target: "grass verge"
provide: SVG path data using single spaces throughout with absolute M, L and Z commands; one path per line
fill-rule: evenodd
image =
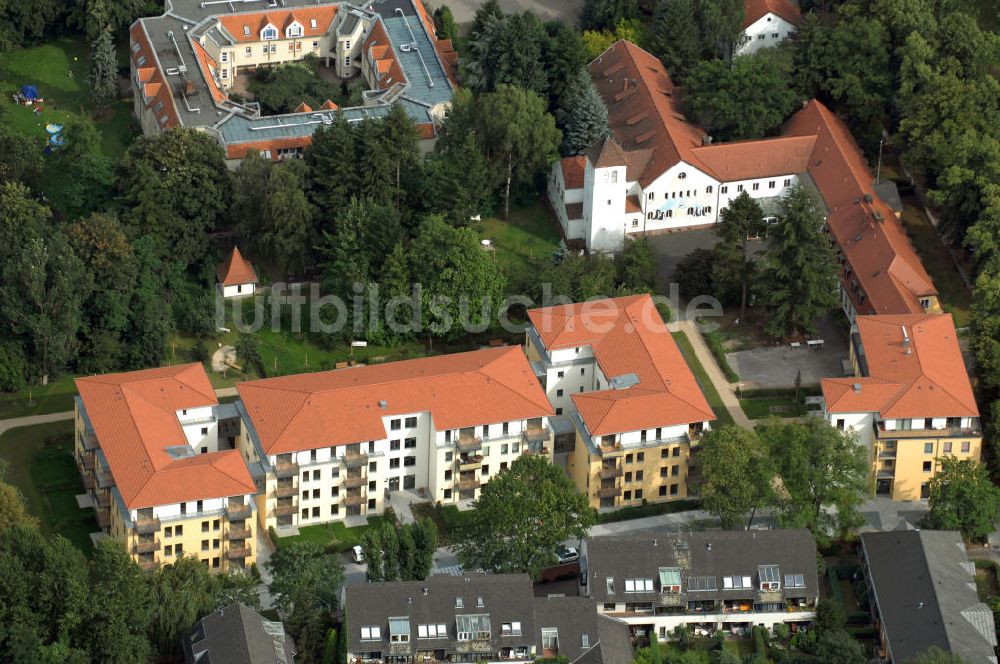
M 729 363 L 726 354 L 722 338 L 718 331 L 712 331 L 702 335 L 705 340 L 708 347 L 719 366 L 726 379 L 731 383 L 739 382 L 740 378 L 738 374 Z
M 495 258 L 512 284 L 520 284 L 536 273 L 536 261 L 543 259 L 549 259 L 558 248 L 560 237 L 550 211 L 543 201 L 539 200 L 531 205 L 511 210 L 508 221 L 493 217 L 483 220 L 479 230 L 483 239 L 490 239 Z
M 276 538 L 275 544 L 278 548 L 301 542 L 312 542 L 320 545 L 330 552 L 341 553 L 349 551 L 353 546 L 360 544 L 361 538 L 365 531 L 371 528 L 380 527 L 384 521 L 383 516 L 368 516 L 368 525 L 348 528 L 341 522 L 299 527 L 299 535 Z
M 805 416 L 808 411 L 806 405 L 797 401 L 792 397 L 762 397 L 764 398 L 743 399 L 739 400 L 740 405 L 746 416 L 752 420 L 765 419 L 770 416 L 776 416 L 780 418 L 791 418 Z
M 0 456 L 9 464 L 5 481 L 17 487 L 23 493 L 29 511 L 38 518 L 41 530 L 47 535 L 62 534 L 88 556 L 92 549 L 89 534 L 98 530 L 93 509 L 81 510 L 74 499 L 76 495 L 84 492 L 73 458 L 73 422 L 67 421 L 13 429 L 0 436 Z
M 461 530 L 470 524 L 475 514 L 474 510 L 461 511 L 455 505 L 436 505 L 429 502 L 411 505 L 411 509 L 415 518 L 429 518 L 437 525 L 439 546 L 448 546 L 456 543 L 461 537 Z
M 0 392 L 0 419 L 6 419 L 68 411 L 73 409 L 73 398 L 77 392 L 72 376 L 67 375 L 52 381 L 46 386 L 34 386 L 30 389 L 22 390 L 12 393 Z
M 665 514 L 694 510 L 700 508 L 700 499 L 685 499 L 666 502 L 646 504 L 632 507 L 628 507 L 613 511 L 599 514 L 598 523 L 603 524 L 643 518 Z
M 685 332 L 679 331 L 672 334 L 700 386 L 705 397 L 716 416 L 715 426 L 733 425 L 734 421 L 715 387 L 694 351 L 693 347 Z

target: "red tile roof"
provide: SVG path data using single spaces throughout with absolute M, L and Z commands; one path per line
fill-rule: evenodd
M 937 291 L 892 209 L 878 197 L 873 187 L 873 177 L 864 156 L 844 122 L 818 101 L 812 100 L 787 123 L 784 132 L 787 136 L 816 136 L 816 142 L 808 163 L 808 172 L 829 211 L 828 222 L 831 232 L 851 271 L 844 270 L 840 277 L 859 314 L 923 313 L 920 297 L 936 296 Z M 856 280 L 860 291 L 853 286 Z
M 156 64 L 155 53 L 146 34 L 141 21 L 137 21 L 130 27 L 130 44 L 138 46 L 138 50 L 129 49 L 133 65 L 138 73 L 140 82 L 144 83 L 143 89 L 146 97 L 143 101 L 146 108 L 151 109 L 159 126 L 164 129 L 175 127 L 180 124 L 179 117 L 170 88 Z
M 528 315 L 546 348 L 552 350 L 590 346 L 603 373 L 608 379 L 634 373 L 639 379 L 638 384 L 628 388 L 597 391 L 571 395 L 591 435 L 598 436 L 658 427 L 715 420 L 715 416 L 649 295 L 645 294 L 597 301 L 529 310 Z
M 854 378 L 823 379 L 822 388 L 828 411 L 834 413 L 878 412 L 882 418 L 977 417 L 979 413 L 959 345 L 951 314 L 904 314 L 900 315 L 858 316 L 856 321 L 867 372 L 866 377 Z M 904 328 L 909 339 L 909 345 L 905 343 Z
M 765 139 L 720 143 L 694 148 L 691 152 L 721 181 L 726 182 L 805 172 L 816 141 L 816 136 L 786 136 Z
M 584 181 L 586 161 L 586 156 L 581 155 L 562 158 L 560 162 L 565 188 L 567 190 L 582 189 L 584 185 Z
M 799 7 L 788 0 L 745 0 L 745 19 L 743 27 L 748 27 L 769 13 L 774 14 L 794 25 L 801 25 L 802 17 Z
M 392 46 L 382 21 L 376 21 L 364 43 L 364 49 L 370 53 L 369 61 L 374 63 L 377 74 L 377 85 L 379 89 L 387 89 L 398 82 L 406 83 L 406 79 Z
M 383 417 L 430 411 L 437 430 L 454 429 L 477 425 L 550 416 L 554 412 L 520 347 L 502 347 L 471 352 L 347 369 L 246 382 L 236 386 L 265 452 L 271 455 L 387 438 Z
M 116 485 L 128 509 L 135 509 L 212 498 L 253 494 L 257 489 L 238 450 L 229 450 L 178 458 L 167 452 L 170 448 L 189 445 L 176 415 L 179 410 L 211 406 L 219 403 L 201 363 L 75 379 L 75 383 Z
M 325 5 L 314 7 L 302 7 L 291 10 L 280 10 L 265 12 L 253 12 L 238 14 L 228 14 L 219 16 L 219 21 L 229 35 L 238 43 L 254 43 L 261 41 L 260 32 L 269 23 L 279 30 L 279 39 L 285 39 L 285 29 L 296 19 L 303 27 L 303 38 L 322 36 L 329 32 L 338 9 L 338 5 Z M 316 28 L 311 27 L 311 20 L 316 20 Z M 249 35 L 245 34 L 245 26 L 249 28 Z
M 270 151 L 272 161 L 279 161 L 278 150 L 284 148 L 305 148 L 311 144 L 311 135 L 305 135 L 254 141 L 232 142 L 226 144 L 226 159 L 245 159 L 249 154 L 264 151 Z
M 218 63 L 198 41 L 194 39 L 190 39 L 195 54 L 204 79 L 214 102 L 218 103 L 228 97 L 219 89 L 215 79 L 214 72 L 218 70 Z
M 338 110 L 338 105 L 331 100 L 327 99 L 323 103 L 320 107 L 321 110 Z
M 219 283 L 225 286 L 253 283 L 257 283 L 257 276 L 250 262 L 243 258 L 237 247 L 234 247 L 227 261 L 218 266 L 217 273 Z

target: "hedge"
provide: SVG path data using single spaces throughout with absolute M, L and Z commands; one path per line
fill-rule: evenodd
M 760 388 L 744 389 L 740 391 L 739 397 L 743 399 L 748 399 L 774 397 L 794 397 L 797 389 L 793 388 Z M 810 384 L 799 387 L 799 394 L 803 396 L 818 396 L 822 394 L 820 386 L 816 384 Z
M 731 383 L 740 382 L 740 377 L 727 361 L 725 350 L 717 332 L 710 332 L 702 334 L 711 352 L 720 368 L 727 380 Z
M 827 579 L 830 587 L 831 597 L 841 604 L 843 607 L 844 603 L 844 599 L 842 591 L 839 584 L 839 578 L 836 571 L 833 567 L 828 567 L 826 571 Z

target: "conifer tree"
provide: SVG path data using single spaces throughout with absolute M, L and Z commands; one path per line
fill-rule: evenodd
M 109 28 L 101 31 L 92 44 L 89 78 L 91 100 L 96 110 L 103 110 L 113 104 L 118 97 L 117 67 L 114 43 L 112 35 Z
M 567 87 L 564 106 L 560 111 L 561 127 L 563 131 L 563 140 L 560 152 L 565 156 L 579 155 L 609 133 L 607 108 L 592 81 L 587 68 L 581 68 Z

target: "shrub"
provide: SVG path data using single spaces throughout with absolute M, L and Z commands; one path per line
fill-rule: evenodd
M 712 354 L 726 378 L 731 383 L 739 382 L 740 378 L 736 372 L 731 366 L 728 361 L 723 343 L 717 331 L 703 334 L 703 336 Z
M 689 299 L 696 296 L 712 292 L 712 265 L 714 261 L 714 251 L 699 248 L 693 251 L 679 261 L 672 277 L 679 287 L 682 294 Z

